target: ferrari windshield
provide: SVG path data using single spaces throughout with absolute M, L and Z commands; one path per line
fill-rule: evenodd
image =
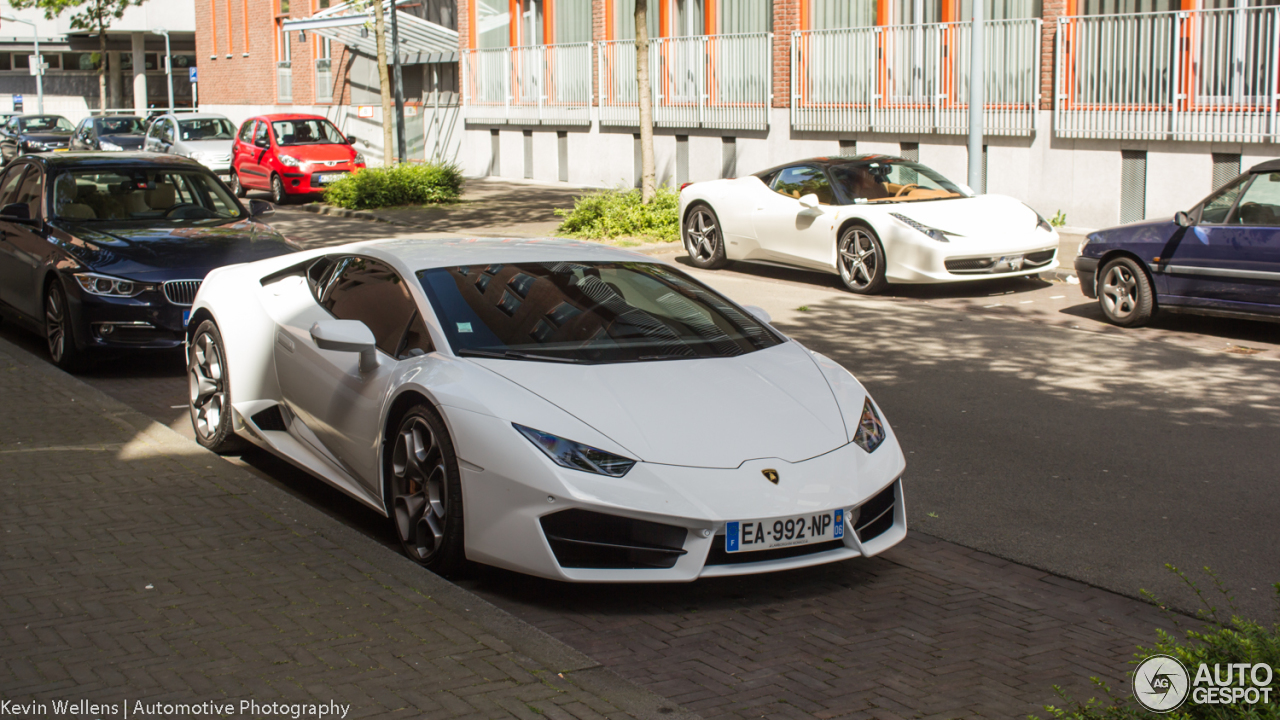
M 431 269 L 418 272 L 419 279 L 437 314 L 453 350 L 457 355 L 562 362 L 606 363 L 738 356 L 778 344 L 782 341 L 766 327 L 701 284 L 664 265 L 642 262 L 556 262 L 463 266 Z
M 159 220 L 180 221 L 233 219 L 243 217 L 244 212 L 212 174 L 196 170 L 169 170 L 115 168 L 109 171 L 95 170 L 63 172 L 54 182 L 54 215 L 62 220 L 85 221 L 104 221 Z
M 929 167 L 910 161 L 886 158 L 869 158 L 830 166 L 831 179 L 853 203 L 878 202 L 905 202 L 940 199 L 965 196 L 957 186 Z

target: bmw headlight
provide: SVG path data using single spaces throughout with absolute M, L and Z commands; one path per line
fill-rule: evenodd
M 293 167 L 299 167 L 301 164 L 298 159 L 288 155 L 282 154 L 278 156 L 282 165 Z
M 568 468 L 613 477 L 622 477 L 635 465 L 636 461 L 609 453 L 592 447 L 531 428 L 513 423 L 513 427 L 528 439 L 558 465 Z
M 367 164 L 363 153 L 357 152 L 352 162 L 354 164 Z
M 882 420 L 869 396 L 865 401 L 863 411 L 854 438 L 853 442 L 869 453 L 874 452 L 883 442 L 885 438 L 885 432 Z
M 153 290 L 155 286 L 124 279 L 93 273 L 78 273 L 73 276 L 84 291 L 93 295 L 125 298 L 134 297 L 145 291 Z
M 930 227 L 918 222 L 911 218 L 899 213 L 889 213 L 892 217 L 937 241 L 942 242 L 949 242 L 948 235 L 959 236 L 954 233 L 950 233 L 934 228 Z
M 106 151 L 121 151 L 125 148 L 117 144 L 104 140 L 99 143 L 101 150 Z

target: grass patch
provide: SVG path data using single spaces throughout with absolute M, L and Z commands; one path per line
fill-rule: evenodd
M 449 163 L 429 163 L 406 163 L 387 168 L 367 168 L 353 173 L 330 185 L 325 191 L 324 200 L 331 205 L 352 210 L 362 210 L 409 205 L 437 204 L 454 201 L 462 194 L 463 177 L 459 166 Z
M 555 209 L 556 216 L 563 218 L 556 234 L 571 237 L 595 240 L 613 240 L 619 238 L 633 238 L 661 242 L 674 242 L 679 239 L 678 192 L 666 186 L 658 188 L 654 199 L 648 206 L 642 203 L 640 189 L 612 189 L 593 192 L 577 198 L 572 210 Z

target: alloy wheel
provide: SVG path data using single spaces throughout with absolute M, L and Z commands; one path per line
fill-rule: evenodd
M 272 177 L 272 199 L 275 205 L 281 205 L 285 203 L 286 199 L 286 193 L 283 182 L 278 175 Z
M 402 426 L 396 441 L 392 458 L 392 490 L 394 522 L 401 541 L 407 551 L 415 560 L 424 561 L 431 557 L 444 543 L 449 499 L 444 454 L 439 442 L 427 423 L 421 417 L 412 417 Z
M 235 196 L 241 198 L 245 197 L 245 192 L 239 178 L 238 173 L 232 172 L 230 177 L 231 183 L 231 188 Z
M 63 290 L 55 283 L 50 289 L 46 298 L 46 334 L 50 356 L 54 364 L 61 364 L 66 350 L 66 344 L 68 340 L 68 323 L 65 305 L 65 296 Z
M 875 279 L 879 266 L 880 259 L 874 238 L 865 230 L 860 228 L 853 228 L 842 237 L 838 247 L 838 256 L 839 267 L 842 277 L 848 285 L 860 290 L 869 287 Z
M 700 207 L 691 214 L 686 232 L 687 240 L 687 250 L 694 259 L 705 262 L 712 260 L 716 254 L 717 248 L 721 240 L 721 236 L 713 215 L 704 207 Z
M 189 365 L 189 389 L 195 429 L 206 441 L 215 437 L 219 431 L 228 403 L 223 354 L 216 339 L 207 332 L 202 332 L 196 338 L 192 346 L 192 355 Z
M 1099 295 L 1108 314 L 1115 318 L 1120 319 L 1126 318 L 1134 312 L 1138 303 L 1138 283 L 1132 271 L 1123 265 L 1117 264 L 1110 267 L 1103 280 Z

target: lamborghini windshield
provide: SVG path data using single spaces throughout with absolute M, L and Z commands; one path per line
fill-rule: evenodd
M 456 355 L 559 362 L 608 363 L 738 356 L 778 344 L 782 341 L 771 331 L 703 285 L 664 265 L 641 262 L 557 262 L 461 266 L 424 270 L 417 274 Z
M 965 196 L 959 188 L 933 169 L 915 162 L 892 158 L 869 158 L 851 162 L 835 164 L 829 168 L 832 180 L 853 203 L 880 202 L 905 202 L 942 199 Z

